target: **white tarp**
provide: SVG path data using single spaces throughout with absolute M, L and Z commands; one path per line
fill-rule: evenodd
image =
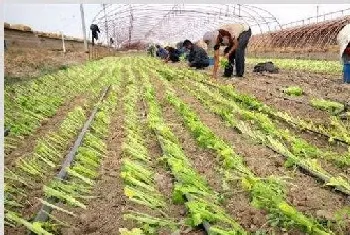
M 350 24 L 349 24 L 344 27 L 343 28 L 338 34 L 337 39 L 338 44 L 340 48 L 340 59 L 343 63 L 343 56 L 344 50 L 345 50 L 347 46 L 350 41 Z

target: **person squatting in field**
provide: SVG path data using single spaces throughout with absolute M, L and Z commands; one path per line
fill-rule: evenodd
M 156 52 L 156 56 L 161 58 L 162 59 L 166 59 L 168 57 L 168 53 L 167 50 L 166 50 L 162 47 L 160 45 L 156 45 L 157 50 Z
M 202 48 L 194 44 L 190 41 L 189 40 L 185 40 L 183 43 L 183 47 L 187 50 L 189 50 L 188 59 L 189 64 L 188 62 L 189 67 L 194 67 L 197 69 L 204 69 L 204 68 L 209 66 L 209 58 L 207 52 Z
M 181 54 L 179 50 L 172 47 L 168 47 L 164 48 L 168 51 L 168 56 L 165 60 L 164 62 L 167 63 L 170 61 L 174 63 L 179 62 L 180 60 L 180 56 Z
M 208 44 L 208 47 L 214 45 L 214 62 L 213 77 L 216 78 L 217 76 L 217 71 L 219 66 L 219 62 L 220 52 L 219 50 L 221 45 L 226 46 L 224 53 L 225 57 L 231 62 L 225 67 L 224 74 L 225 77 L 231 77 L 233 73 L 233 66 L 235 63 L 236 73 L 236 77 L 243 77 L 244 73 L 245 61 L 245 50 L 248 44 L 252 34 L 250 26 L 244 23 L 237 23 L 235 24 L 227 24 L 222 26 L 217 30 L 207 33 L 203 36 L 203 40 Z

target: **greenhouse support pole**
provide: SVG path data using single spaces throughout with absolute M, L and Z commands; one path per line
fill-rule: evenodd
M 106 37 L 108 48 L 110 48 L 109 33 L 108 24 L 107 17 L 106 13 L 105 4 L 102 4 L 103 6 L 104 15 L 105 21 Z
M 82 23 L 83 38 L 84 40 L 84 49 L 86 53 L 88 50 L 87 46 L 86 33 L 85 19 L 84 14 L 83 4 L 80 4 L 81 19 Z
M 65 43 L 64 36 L 63 32 L 61 31 L 62 44 L 63 52 L 66 53 Z

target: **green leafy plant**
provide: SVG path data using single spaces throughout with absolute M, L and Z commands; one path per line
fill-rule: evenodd
M 326 111 L 334 115 L 335 115 L 343 111 L 344 111 L 344 104 L 333 101 L 330 101 L 322 99 L 312 99 L 311 101 L 310 99 L 310 104 L 314 107 L 318 109 Z
M 287 94 L 287 95 L 294 96 L 301 96 L 303 93 L 302 87 L 301 89 L 299 86 L 290 86 L 283 90 L 283 92 Z

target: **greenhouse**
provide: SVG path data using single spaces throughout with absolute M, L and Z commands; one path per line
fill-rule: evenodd
M 25 6 L 7 4 L 4 28 L 4 169 L 4 235 L 32 234 L 47 235 L 151 235 L 207 234 L 212 235 L 350 235 L 350 4 L 321 6 L 315 5 L 295 6 L 282 10 L 282 5 L 214 4 L 74 4 Z M 296 12 L 305 13 L 306 18 L 296 16 Z M 25 18 L 27 22 L 17 23 Z

